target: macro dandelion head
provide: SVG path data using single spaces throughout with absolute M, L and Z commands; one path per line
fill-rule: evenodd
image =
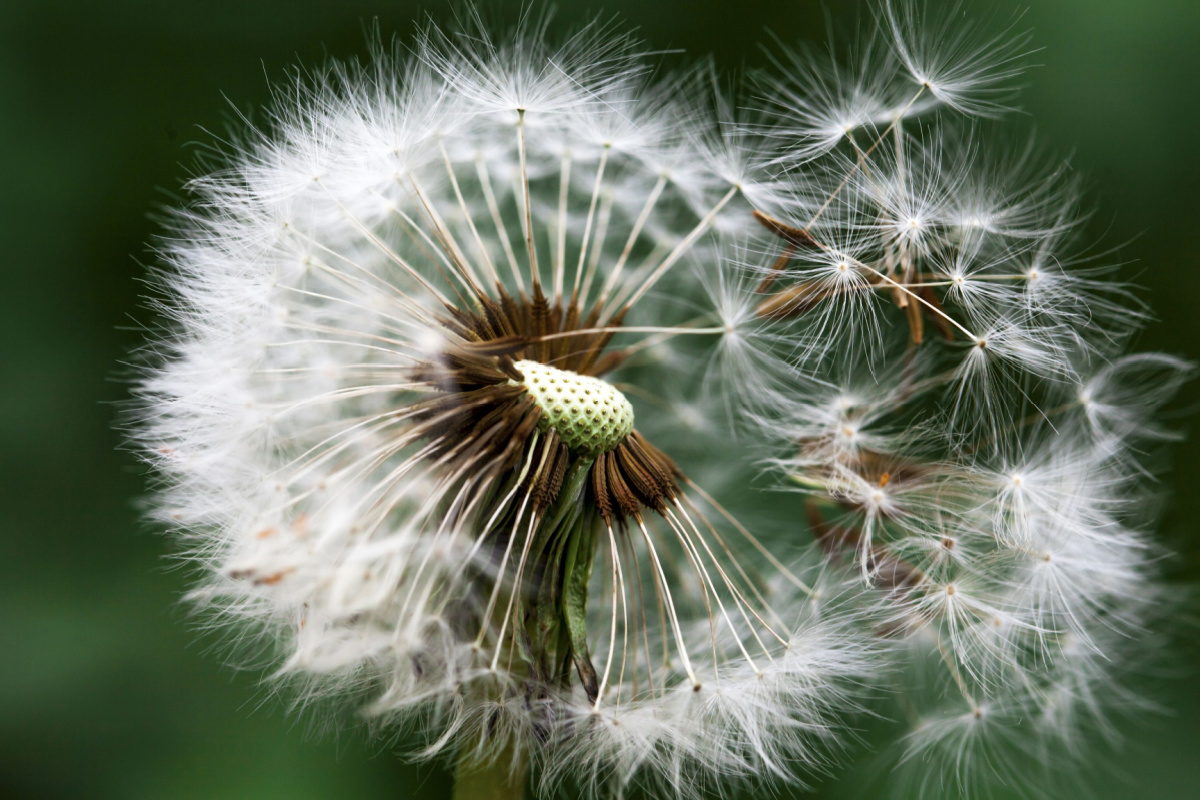
M 823 763 L 833 743 L 832 721 L 855 706 L 850 682 L 869 674 L 877 647 L 834 602 L 812 603 L 812 587 L 789 569 L 666 449 L 686 441 L 698 471 L 749 469 L 750 451 L 724 451 L 717 399 L 677 407 L 660 397 L 668 385 L 696 398 L 699 384 L 721 383 L 721 368 L 697 369 L 747 326 L 722 320 L 710 302 L 731 295 L 689 275 L 712 268 L 721 238 L 757 226 L 748 204 L 762 158 L 704 102 L 703 73 L 652 82 L 633 42 L 592 25 L 554 48 L 535 24 L 499 41 L 470 21 L 461 36 L 429 29 L 410 54 L 380 48 L 366 65 L 334 65 L 280 89 L 268 126 L 244 133 L 218 167 L 191 182 L 193 197 L 164 246 L 164 313 L 177 323 L 141 387 L 142 439 L 163 480 L 161 513 L 185 538 L 207 575 L 193 597 L 231 623 L 257 622 L 269 632 L 273 668 L 308 698 L 349 694 L 368 717 L 419 729 L 424 755 L 453 750 L 477 765 L 500 761 L 516 775 L 533 758 L 543 779 L 614 785 L 658 777 L 685 793 L 724 777 L 782 775 Z M 645 418 L 667 441 L 653 444 L 638 428 Z M 672 340 L 687 337 L 707 343 L 670 351 Z
M 794 780 L 828 768 L 869 688 L 934 673 L 904 690 L 916 717 L 903 762 L 937 751 L 988 753 L 1000 747 L 981 730 L 1035 724 L 1071 750 L 1073 732 L 1100 707 L 1115 636 L 1138 637 L 1157 604 L 1156 553 L 1137 514 L 1144 481 L 1141 446 L 1170 436 L 1153 418 L 1189 367 L 1169 357 L 1120 355 L 1144 314 L 1125 290 L 1066 251 L 1076 230 L 1076 181 L 1033 147 L 993 155 L 981 128 L 956 116 L 991 117 L 1005 110 L 1025 39 L 987 36 L 887 3 L 848 64 L 786 51 L 754 82 L 752 110 L 715 93 L 709 67 L 662 77 L 633 40 L 595 23 L 556 44 L 537 20 L 499 36 L 471 16 L 453 33 L 430 26 L 410 48 L 376 45 L 369 60 L 300 73 L 278 89 L 264 125 L 244 127 L 192 182 L 162 246 L 157 309 L 167 320 L 137 390 L 135 435 L 158 478 L 156 509 L 203 575 L 191 598 L 261 651 L 273 674 L 304 702 L 336 698 L 379 726 L 411 732 L 417 756 L 447 755 L 522 787 L 528 768 L 545 794 L 567 781 L 601 794 L 640 784 L 690 796 L 743 780 Z M 737 498 L 765 472 L 804 492 L 807 526 L 782 525 Z

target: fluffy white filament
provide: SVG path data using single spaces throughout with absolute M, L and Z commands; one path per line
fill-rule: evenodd
M 265 125 L 245 128 L 198 178 L 163 247 L 158 310 L 168 321 L 138 390 L 136 436 L 158 477 L 157 513 L 181 538 L 203 577 L 192 597 L 263 649 L 270 667 L 305 700 L 348 697 L 365 716 L 415 730 L 424 756 L 455 750 L 483 760 L 532 758 L 547 797 L 563 780 L 603 793 L 646 782 L 684 795 L 722 789 L 730 779 L 792 778 L 826 767 L 846 736 L 842 718 L 862 709 L 861 687 L 901 688 L 913 724 L 902 760 L 922 784 L 946 779 L 940 753 L 964 785 L 994 769 L 975 762 L 1017 740 L 1028 753 L 1073 753 L 1080 728 L 1097 722 L 1126 652 L 1164 602 L 1144 512 L 1145 447 L 1170 435 L 1154 418 L 1190 367 L 1165 355 L 1121 355 L 1144 313 L 1124 289 L 1071 257 L 1078 191 L 1070 172 L 1030 146 L 998 151 L 968 118 L 1003 112 L 1025 39 L 986 35 L 915 7 L 882 6 L 878 32 L 840 60 L 785 50 L 753 83 L 751 111 L 714 94 L 708 70 L 656 78 L 634 41 L 592 25 L 555 47 L 536 23 L 497 39 L 472 20 L 457 34 L 430 28 L 410 50 L 376 47 L 365 64 L 333 64 L 279 86 Z M 611 331 L 620 366 L 607 378 L 634 402 L 638 426 L 688 476 L 666 509 L 597 528 L 585 619 L 599 695 L 562 681 L 529 692 L 517 617 L 542 513 L 522 482 L 545 469 L 536 449 L 515 465 L 513 487 L 493 481 L 471 437 L 436 437 L 418 409 L 432 392 L 411 376 L 458 345 L 444 322 L 448 308 L 469 310 L 478 286 L 599 309 L 593 319 L 551 339 Z M 767 453 L 768 471 L 799 490 L 817 548 L 806 548 L 805 528 L 752 508 L 730 513 Z M 484 543 L 503 524 L 500 548 Z

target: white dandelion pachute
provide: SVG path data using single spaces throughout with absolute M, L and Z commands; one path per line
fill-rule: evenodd
M 334 698 L 378 724 L 411 730 L 421 756 L 447 753 L 519 793 L 529 769 L 544 796 L 563 783 L 617 795 L 635 783 L 690 797 L 739 781 L 798 780 L 830 766 L 868 692 L 904 685 L 922 721 L 909 740 L 908 769 L 935 769 L 918 757 L 1006 721 L 1038 719 L 1040 740 L 1067 742 L 1117 667 L 1112 635 L 1139 636 L 1159 593 L 1154 549 L 1134 516 L 1144 476 L 1138 446 L 1167 435 L 1151 418 L 1189 366 L 1162 356 L 1117 357 L 1143 315 L 1123 289 L 1070 259 L 1074 183 L 1033 155 L 989 161 L 981 129 L 958 126 L 953 115 L 1000 113 L 1023 40 L 979 38 L 885 6 L 880 29 L 849 66 L 788 52 L 756 80 L 757 109 L 718 96 L 709 69 L 658 77 L 636 42 L 593 24 L 553 47 L 539 23 L 495 39 L 474 19 L 453 35 L 430 27 L 410 49 L 376 47 L 369 61 L 302 73 L 277 92 L 264 127 L 244 129 L 197 179 L 162 244 L 156 308 L 169 323 L 147 348 L 131 428 L 157 478 L 156 509 L 202 574 L 191 598 L 250 642 L 303 702 Z M 789 495 L 746 497 L 765 472 L 809 493 L 799 516 Z

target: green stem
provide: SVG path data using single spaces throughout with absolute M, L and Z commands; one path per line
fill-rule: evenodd
M 453 800 L 521 800 L 525 797 L 528 780 L 528 760 L 522 755 L 515 763 L 510 746 L 490 762 L 478 762 L 468 756 L 460 758 L 456 772 Z

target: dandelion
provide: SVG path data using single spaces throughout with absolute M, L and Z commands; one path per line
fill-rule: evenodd
M 1077 180 L 1033 145 L 996 152 L 982 120 L 1007 110 L 1027 39 L 1008 30 L 997 38 L 919 6 L 885 4 L 848 61 L 782 49 L 744 102 L 723 95 L 711 67 L 658 76 L 636 41 L 593 23 L 555 47 L 538 19 L 498 38 L 470 14 L 456 32 L 429 27 L 408 50 L 376 45 L 369 61 L 300 73 L 277 91 L 264 125 L 244 128 L 201 171 L 163 244 L 157 308 L 170 324 L 151 346 L 137 394 L 135 435 L 158 478 L 156 508 L 202 576 L 191 598 L 246 643 L 300 704 L 332 699 L 379 727 L 412 733 L 414 756 L 456 759 L 460 792 L 525 790 L 621 794 L 634 785 L 692 797 L 742 781 L 799 780 L 831 767 L 868 695 L 894 691 L 911 727 L 898 756 L 908 785 L 974 784 L 1031 752 L 1052 771 L 1079 754 L 1082 728 L 1107 725 L 1105 696 L 1135 708 L 1115 677 L 1155 650 L 1145 632 L 1169 605 L 1144 513 L 1147 447 L 1172 436 L 1155 418 L 1191 365 L 1163 355 L 1122 355 L 1145 313 L 1128 291 L 1071 249 L 1079 228 Z M 809 537 L 745 497 L 767 472 L 802 492 Z
M 424 737 L 416 755 L 454 754 L 465 778 L 521 790 L 532 767 L 545 794 L 564 779 L 600 791 L 656 781 L 685 796 L 722 780 L 783 776 L 824 765 L 839 739 L 836 719 L 857 709 L 855 685 L 875 668 L 878 646 L 830 591 L 822 595 L 760 541 L 752 518 L 744 522 L 692 478 L 719 468 L 725 481 L 746 480 L 752 451 L 729 446 L 718 390 L 678 405 L 663 395 L 701 396 L 686 387 L 727 385 L 736 367 L 742 394 L 763 393 L 752 288 L 732 270 L 715 279 L 707 271 L 723 238 L 758 229 L 748 199 L 777 191 L 749 136 L 720 126 L 720 108 L 705 102 L 703 72 L 653 82 L 635 42 L 594 24 L 554 48 L 537 22 L 498 40 L 471 19 L 459 34 L 426 30 L 411 53 L 378 47 L 366 64 L 336 64 L 279 88 L 264 127 L 246 129 L 190 187 L 193 199 L 164 243 L 160 311 L 175 324 L 152 349 L 155 360 L 139 389 L 139 437 L 160 478 L 159 513 L 181 536 L 204 578 L 192 596 L 221 623 L 261 629 L 267 665 L 305 701 L 347 697 L 365 717 Z M 705 344 L 664 350 L 681 337 Z

